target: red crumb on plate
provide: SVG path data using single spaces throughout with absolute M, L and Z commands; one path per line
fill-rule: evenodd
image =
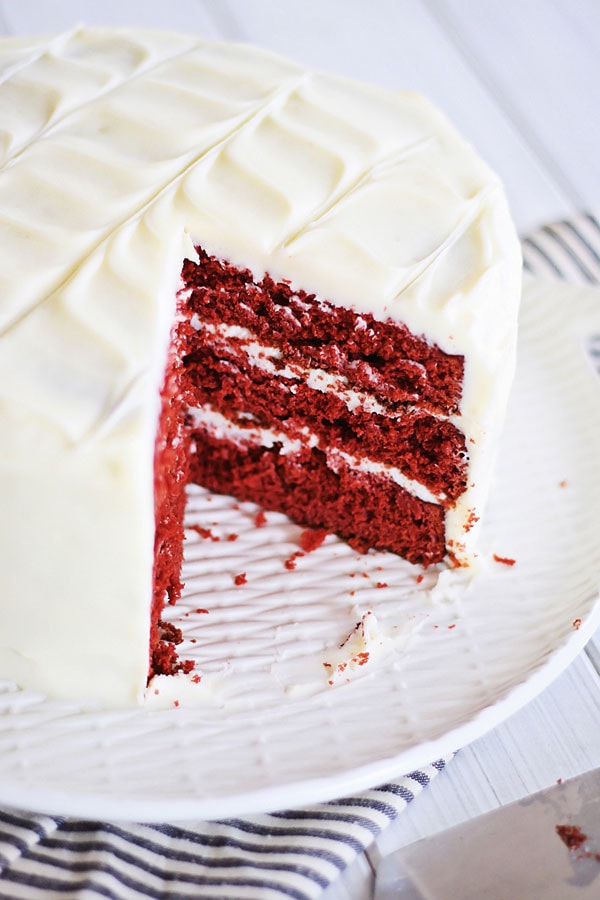
M 209 539 L 215 542 L 221 541 L 219 537 L 214 535 L 210 529 L 197 525 L 189 526 L 190 530 L 195 531 L 198 535 L 204 539 Z
M 578 617 L 579 618 L 574 619 L 572 623 L 573 627 L 577 630 L 579 629 L 582 623 L 582 619 Z
M 301 551 L 297 551 L 290 556 L 284 563 L 285 568 L 291 571 L 296 568 L 296 560 L 304 556 L 304 553 Z
M 463 564 L 457 557 L 453 551 L 448 551 L 447 558 L 447 563 L 448 567 L 452 569 L 461 568 Z
M 234 582 L 236 586 L 240 586 L 246 584 L 247 582 L 247 577 L 245 572 L 237 574 L 234 578 Z
M 475 510 L 471 508 L 468 518 L 463 527 L 463 530 L 466 532 L 470 531 L 473 527 L 479 520 L 480 517 L 476 515 Z
M 503 557 L 499 555 L 494 553 L 493 558 L 496 562 L 501 563 L 508 566 L 515 566 L 516 560 L 512 558 L 507 557 Z
M 570 850 L 578 850 L 587 839 L 587 835 L 582 830 L 579 826 L 567 824 L 565 825 L 555 825 L 555 831 L 568 848 Z
M 307 553 L 315 550 L 322 544 L 329 533 L 326 529 L 305 529 L 300 536 L 300 545 L 303 551 Z

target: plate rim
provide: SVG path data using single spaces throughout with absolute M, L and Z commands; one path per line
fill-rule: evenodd
M 187 797 L 141 797 L 135 793 L 120 795 L 112 790 L 106 793 L 73 786 L 69 789 L 37 784 L 20 785 L 0 774 L 0 803 L 23 811 L 89 819 L 91 809 L 94 818 L 145 823 L 222 818 L 310 806 L 340 797 L 349 796 L 401 777 L 442 757 L 451 757 L 454 753 L 500 724 L 536 697 L 558 677 L 581 652 L 600 624 L 600 585 L 591 586 L 580 599 L 586 610 L 579 628 L 566 624 L 546 656 L 541 656 L 527 668 L 516 671 L 519 680 L 479 708 L 466 710 L 467 719 L 436 736 L 419 741 L 399 751 L 358 765 L 341 766 L 340 770 L 320 777 L 303 776 L 273 785 L 264 785 L 247 790 L 201 794 L 197 788 Z M 568 283 L 554 283 L 555 288 L 571 292 L 579 290 Z M 591 292 L 600 300 L 600 289 L 586 287 L 585 292 Z M 540 285 L 543 279 L 528 279 Z M 600 329 L 600 303 L 597 323 Z M 560 297 L 553 302 L 564 303 Z M 578 321 L 575 313 L 571 321 Z
M 446 732 L 442 736 L 415 744 L 395 755 L 320 778 L 301 779 L 281 785 L 260 788 L 224 796 L 177 798 L 120 798 L 116 809 L 114 796 L 82 791 L 67 793 L 57 789 L 22 788 L 0 780 L 0 797 L 3 804 L 32 813 L 89 819 L 90 804 L 94 811 L 94 817 L 106 820 L 147 824 L 171 821 L 211 820 L 313 806 L 337 798 L 348 797 L 389 781 L 403 777 L 442 758 L 448 758 L 507 719 L 534 699 L 566 670 L 584 648 L 600 624 L 600 589 L 593 604 L 580 625 L 535 669 L 524 679 L 495 701 L 482 708 L 469 720 Z M 278 800 L 283 794 L 286 798 L 283 804 Z

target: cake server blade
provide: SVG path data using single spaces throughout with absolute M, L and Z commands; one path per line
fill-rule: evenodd
M 383 858 L 377 868 L 374 900 L 446 900 L 459 897 L 463 900 L 513 900 L 519 896 L 531 900 L 596 900 L 600 895 L 600 768 L 592 771 L 405 847 Z

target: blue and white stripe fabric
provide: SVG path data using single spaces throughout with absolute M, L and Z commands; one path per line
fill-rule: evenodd
M 545 226 L 522 240 L 525 270 L 535 276 L 561 278 L 575 284 L 600 284 L 600 223 L 594 215 L 586 214 L 567 221 Z
M 419 771 L 362 794 L 305 809 L 219 821 L 166 825 L 116 824 L 68 819 L 8 810 L 0 811 L 0 898 L 35 900 L 62 898 L 128 900 L 132 898 L 210 898 L 244 900 L 315 900 L 349 866 L 447 764 L 442 758 Z M 585 215 L 567 222 L 546 226 L 523 240 L 525 270 L 538 277 L 561 277 L 578 284 L 600 284 L 600 224 L 592 215 Z
M 32 900 L 39 898 L 176 898 L 251 898 L 255 900 L 306 900 L 318 897 L 400 812 L 446 764 L 440 760 L 395 782 L 357 796 L 290 812 L 278 812 L 216 822 L 195 822 L 182 825 L 130 825 L 80 821 L 4 810 L 0 814 L 0 898 Z

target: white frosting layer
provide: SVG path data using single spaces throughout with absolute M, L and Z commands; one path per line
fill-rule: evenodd
M 194 426 L 219 440 L 227 440 L 240 446 L 255 446 L 271 448 L 277 445 L 281 456 L 297 454 L 304 448 L 316 447 L 319 443 L 318 437 L 306 429 L 300 438 L 290 438 L 283 432 L 250 424 L 243 426 L 235 423 L 208 405 L 188 410 Z M 423 485 L 405 475 L 400 468 L 384 464 L 364 457 L 359 459 L 334 447 L 329 447 L 326 452 L 328 467 L 336 471 L 341 463 L 362 473 L 382 476 L 390 479 L 410 493 L 427 502 L 436 503 L 440 500 Z
M 2 618 L 0 625 L 0 674 L 60 696 L 79 695 L 117 706 L 141 699 L 145 686 L 153 537 L 153 448 L 161 381 L 182 257 L 191 253 L 190 236 L 209 251 L 262 275 L 265 271 L 338 304 L 399 319 L 446 350 L 466 356 L 466 380 L 459 425 L 472 441 L 472 489 L 452 514 L 450 524 L 458 540 L 471 507 L 479 510 L 486 492 L 491 459 L 512 375 L 520 278 L 519 250 L 499 181 L 437 111 L 419 96 L 375 88 L 312 72 L 262 51 L 156 32 L 77 29 L 56 38 L 0 41 L 0 427 L 3 437 L 0 461 Z

